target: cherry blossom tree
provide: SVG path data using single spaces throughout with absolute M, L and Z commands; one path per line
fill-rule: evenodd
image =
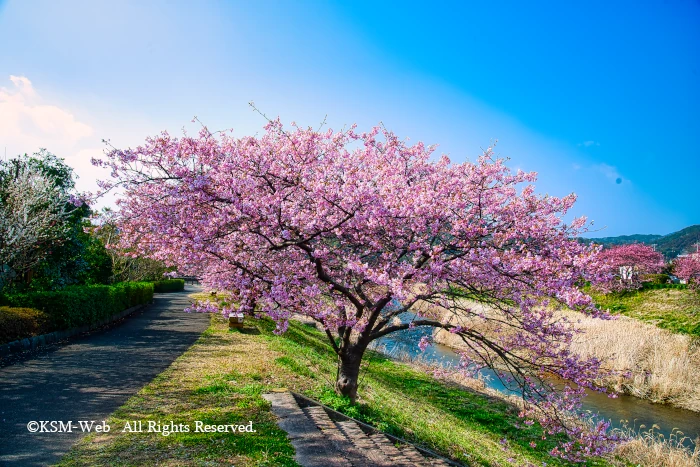
M 128 250 L 112 247 L 119 242 L 119 231 L 114 218 L 115 214 L 110 208 L 105 208 L 101 213 L 92 216 L 92 224 L 86 228 L 90 235 L 97 239 L 106 246 L 106 254 L 110 257 L 111 269 L 110 281 L 115 282 L 146 281 L 160 280 L 167 274 L 169 269 L 162 262 L 148 258 L 139 256 Z
M 690 287 L 700 289 L 700 254 L 693 254 L 676 258 L 673 263 L 673 272 L 680 278 L 686 280 Z
M 603 250 L 600 255 L 604 270 L 608 273 L 607 279 L 597 284 L 599 288 L 607 291 L 636 289 L 641 287 L 641 281 L 644 275 L 660 272 L 664 266 L 664 259 L 662 254 L 656 251 L 650 246 L 640 243 L 629 244 L 616 246 Z
M 601 361 L 576 357 L 569 348 L 575 327 L 554 310 L 562 305 L 593 316 L 606 317 L 578 287 L 588 280 L 599 280 L 598 248 L 573 240 L 588 228 L 584 217 L 565 224 L 562 219 L 575 202 L 575 194 L 560 198 L 535 194 L 536 173 L 513 172 L 488 148 L 475 162 L 453 163 L 445 156 L 431 160 L 434 149 L 419 143 L 410 145 L 382 127 L 360 134 L 354 126 L 341 132 L 307 130 L 294 125 L 286 131 L 278 120 L 269 122 L 261 136 L 236 138 L 226 133 L 211 134 L 205 127 L 196 137 L 175 138 L 164 132 L 136 148 L 111 150 L 106 159 L 93 162 L 111 169 L 111 179 L 101 183 L 104 191 L 119 187 L 120 244 L 115 246 L 176 266 L 181 273 L 199 275 L 210 289 L 231 291 L 237 304 L 223 307 L 222 313 L 239 312 L 276 321 L 276 333 L 283 333 L 295 315 L 303 315 L 320 323 L 338 359 L 337 392 L 356 399 L 361 359 L 371 342 L 396 332 L 415 327 L 442 328 L 460 336 L 472 351 L 463 353 L 463 368 L 486 366 L 497 369 L 507 383 L 518 387 L 527 403 L 523 417 L 537 417 L 551 433 L 565 428 L 573 441 L 565 450 L 573 451 L 573 444 L 593 454 L 604 435 L 604 426 L 592 434 L 562 425 L 554 412 L 575 409 L 584 387 L 598 389 L 593 382 L 601 370 Z M 438 308 L 460 316 L 470 325 L 456 325 L 441 317 Z M 488 304 L 494 312 L 487 315 L 471 308 L 466 298 Z M 551 382 L 553 374 L 568 382 L 561 390 Z M 211 305 L 201 304 L 198 309 L 211 312 Z

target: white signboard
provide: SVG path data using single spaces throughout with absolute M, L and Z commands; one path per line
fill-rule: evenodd
M 632 280 L 633 272 L 633 267 L 631 266 L 621 266 L 620 269 L 620 275 L 623 281 L 624 280 Z

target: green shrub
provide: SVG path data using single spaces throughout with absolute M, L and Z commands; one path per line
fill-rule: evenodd
M 70 286 L 60 290 L 54 291 L 31 292 L 6 296 L 3 298 L 4 304 L 15 307 L 27 307 L 43 311 L 49 318 L 49 325 L 52 330 L 59 330 L 93 324 L 133 306 L 150 302 L 153 296 L 153 283 L 134 282 L 106 285 Z
M 678 289 L 680 290 L 688 288 L 687 284 L 662 283 L 644 282 L 642 285 L 642 289 L 647 290 L 654 289 L 652 290 L 665 289 Z
M 670 277 L 665 274 L 648 274 L 642 277 L 642 281 L 647 284 L 668 284 L 670 281 Z
M 154 284 L 146 282 L 122 282 L 124 283 L 119 283 L 112 286 L 115 290 L 125 294 L 125 308 L 127 308 L 142 304 L 151 302 L 153 298 L 153 294 L 155 290 Z
M 154 291 L 158 293 L 184 291 L 185 283 L 184 279 L 167 279 L 153 282 L 154 287 Z
M 30 308 L 24 308 L 0 306 L 0 344 L 1 344 L 49 332 L 49 317 L 42 311 Z

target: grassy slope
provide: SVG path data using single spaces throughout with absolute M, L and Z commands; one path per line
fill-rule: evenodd
M 587 290 L 602 309 L 610 309 L 612 313 L 617 313 L 654 324 L 670 331 L 700 336 L 700 295 L 690 290 L 662 289 L 658 290 L 644 290 L 621 293 L 599 294 Z
M 116 412 L 108 422 L 113 428 L 109 434 L 88 436 L 78 443 L 60 465 L 65 466 L 101 465 L 181 465 L 294 466 L 292 448 L 276 425 L 261 394 L 274 388 L 287 387 L 318 399 L 354 417 L 362 419 L 396 435 L 412 440 L 470 465 L 510 466 L 567 464 L 545 454 L 553 445 L 551 440 L 543 440 L 537 427 L 520 426 L 516 410 L 500 401 L 453 386 L 443 384 L 410 367 L 373 354 L 364 368 L 360 390 L 362 402 L 354 406 L 333 393 L 330 383 L 335 373 L 335 359 L 324 337 L 317 330 L 293 322 L 288 332 L 280 337 L 272 335 L 273 325 L 267 321 L 248 322 L 247 332 L 229 331 L 221 318 L 214 315 L 211 327 L 191 349 Z M 236 435 L 195 433 L 173 434 L 167 437 L 154 433 L 120 433 L 126 420 L 156 420 L 194 425 L 194 420 L 220 424 L 253 420 L 257 433 Z M 592 461 L 587 465 L 605 465 L 604 461 Z

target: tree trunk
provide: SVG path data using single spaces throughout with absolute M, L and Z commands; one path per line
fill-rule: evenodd
M 355 349 L 347 351 L 339 357 L 339 363 L 338 374 L 336 384 L 336 391 L 341 395 L 349 397 L 352 402 L 355 402 L 357 398 L 358 380 L 361 363 L 364 349 Z

